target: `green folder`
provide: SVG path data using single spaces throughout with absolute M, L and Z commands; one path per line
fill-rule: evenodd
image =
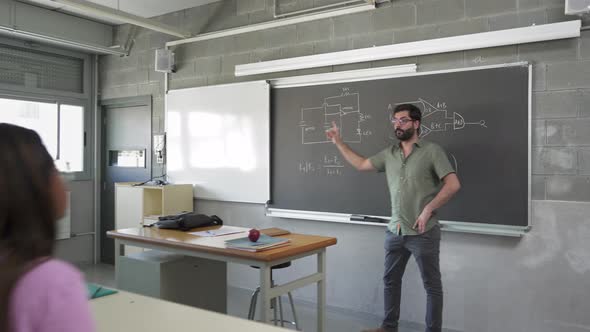
M 117 293 L 117 291 L 112 289 L 106 288 L 100 285 L 95 284 L 91 283 L 87 283 L 87 290 L 88 298 L 91 299 L 97 298 Z

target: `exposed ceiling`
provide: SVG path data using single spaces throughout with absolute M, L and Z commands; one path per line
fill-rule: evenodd
M 222 1 L 220 0 L 86 0 L 99 5 L 105 6 L 139 16 L 148 18 L 165 14 L 214 2 Z M 97 21 L 114 25 L 123 24 L 124 22 L 114 20 L 106 19 L 77 10 L 54 2 L 50 0 L 16 0 L 19 1 L 37 5 L 57 11 L 87 18 Z

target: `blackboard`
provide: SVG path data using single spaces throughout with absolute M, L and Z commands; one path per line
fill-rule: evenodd
M 271 91 L 271 200 L 268 206 L 275 209 L 390 216 L 390 200 L 384 173 L 360 172 L 352 168 L 341 156 L 336 148 L 324 135 L 333 120 L 339 125 L 344 139 L 352 149 L 367 158 L 392 144 L 397 144 L 390 121 L 392 108 L 399 103 L 413 102 L 423 111 L 421 139 L 437 142 L 446 149 L 462 184 L 462 190 L 439 211 L 440 220 L 494 225 L 529 226 L 530 195 L 530 68 L 528 64 L 520 64 L 416 74 L 409 76 L 375 80 L 297 87 L 276 88 Z

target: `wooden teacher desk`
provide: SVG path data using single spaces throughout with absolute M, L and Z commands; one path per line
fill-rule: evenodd
M 289 331 L 285 329 L 201 309 L 123 291 L 115 294 L 90 300 L 90 305 L 96 324 L 96 332 L 130 332 L 193 331 L 208 331 L 231 332 L 237 331 L 246 332 L 272 332 Z
M 115 250 L 116 272 L 119 266 L 120 257 L 125 254 L 124 249 L 126 245 L 152 249 L 190 256 L 226 262 L 236 263 L 259 267 L 260 283 L 260 300 L 261 310 L 260 321 L 270 323 L 271 319 L 271 299 L 298 288 L 317 283 L 317 332 L 325 332 L 326 274 L 326 248 L 337 243 L 336 238 L 310 235 L 296 234 L 283 235 L 279 237 L 290 239 L 290 245 L 259 252 L 251 252 L 233 249 L 215 247 L 207 245 L 211 238 L 198 237 L 181 231 L 152 228 L 130 228 L 106 232 L 107 235 L 115 239 Z M 312 255 L 317 255 L 317 272 L 279 286 L 271 287 L 271 267 L 275 265 Z M 217 227 L 193 229 L 192 231 L 212 229 Z

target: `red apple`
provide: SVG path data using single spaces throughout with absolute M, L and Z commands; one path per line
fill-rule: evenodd
M 260 231 L 256 229 L 251 229 L 249 232 L 248 237 L 250 241 L 255 242 L 259 239 L 260 235 Z

